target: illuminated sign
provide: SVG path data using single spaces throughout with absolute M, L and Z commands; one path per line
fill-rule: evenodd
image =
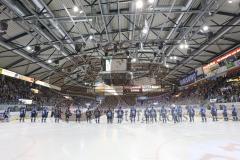
M 214 60 L 210 63 L 204 66 L 203 69 L 205 69 L 215 65 L 224 60 L 238 53 L 239 51 L 240 53 L 240 48 L 238 48 L 236 49 L 232 51 L 231 51 L 223 56 L 220 57 Z
M 11 77 L 25 81 L 32 83 L 34 82 L 34 78 L 28 77 L 14 72 L 1 68 L 0 69 L 0 74 Z M 60 87 L 53 85 L 37 80 L 35 83 L 39 85 L 44 86 L 48 88 L 54 89 L 60 91 L 61 89 Z
M 197 74 L 195 71 L 194 73 L 186 77 L 181 80 L 180 81 L 180 85 L 185 85 L 196 81 L 197 75 Z

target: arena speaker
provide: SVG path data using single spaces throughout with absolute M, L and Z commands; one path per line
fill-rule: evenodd
M 6 32 L 8 28 L 8 24 L 7 23 L 3 21 L 4 22 L 0 22 L 0 33 L 6 33 Z
M 41 49 L 42 48 L 38 45 L 34 47 L 34 52 L 36 52 L 36 53 L 40 51 Z
M 83 47 L 87 46 L 86 45 L 85 43 L 79 43 L 81 44 L 77 44 L 75 45 L 75 49 L 77 52 L 81 52 Z

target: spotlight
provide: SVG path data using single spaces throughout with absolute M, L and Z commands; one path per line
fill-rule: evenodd
M 51 64 L 53 62 L 51 61 L 53 60 L 49 59 L 48 58 L 47 63 Z
M 147 34 L 148 32 L 148 28 L 144 27 L 142 31 L 143 34 Z
M 133 63 L 137 62 L 136 61 L 136 58 L 134 58 L 130 61 Z
M 186 42 L 181 44 L 180 44 L 179 48 L 180 46 L 180 49 L 188 49 L 189 47 L 189 46 Z
M 80 15 L 81 14 L 85 12 L 82 10 L 79 11 Z
M 167 64 L 164 66 L 167 68 L 169 68 L 169 65 Z
M 143 1 L 141 0 L 137 0 L 136 4 L 136 8 L 139 9 L 143 8 Z
M 209 27 L 206 25 L 205 24 L 202 28 L 204 32 L 205 30 L 205 32 L 209 30 Z
M 229 4 L 233 3 L 233 0 L 228 0 L 228 2 Z
M 80 9 L 76 6 L 74 6 L 73 9 L 74 12 L 78 12 L 79 10 Z
M 92 40 L 93 38 L 92 34 L 91 36 L 90 34 L 89 39 Z
M 180 46 L 180 49 L 184 49 L 184 44 L 180 44 L 179 48 Z
M 31 46 L 27 46 L 26 49 L 27 51 L 31 51 L 32 49 L 32 47 Z
M 176 56 L 172 56 L 171 55 L 170 60 L 176 60 L 178 58 Z
M 153 4 L 155 0 L 149 0 L 147 1 L 151 4 Z

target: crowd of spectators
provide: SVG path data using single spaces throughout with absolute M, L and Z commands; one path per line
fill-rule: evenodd
M 41 105 L 53 105 L 58 102 L 60 98 L 63 98 L 63 96 L 58 93 L 53 91 L 53 90 L 43 87 L 37 86 L 31 83 L 24 81 L 5 76 L 1 75 L 0 78 L 0 104 L 20 104 L 22 103 L 18 100 L 21 99 L 29 99 L 34 101 L 34 103 Z M 33 88 L 37 88 L 39 91 L 39 93 L 34 93 L 31 89 Z
M 221 77 L 217 78 L 208 80 L 205 80 L 196 84 L 183 88 L 179 91 L 169 94 L 165 96 L 165 100 L 167 100 L 167 98 L 170 103 L 185 104 L 198 104 L 210 102 L 210 100 L 215 101 L 219 103 L 236 102 L 240 102 L 240 94 L 239 90 L 240 88 L 240 83 L 237 81 L 230 81 L 230 79 L 225 77 Z

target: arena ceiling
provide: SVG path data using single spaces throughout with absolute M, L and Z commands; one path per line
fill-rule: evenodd
M 98 78 L 98 74 L 101 69 L 101 57 L 105 56 L 106 50 L 108 50 L 108 55 L 127 54 L 131 57 L 137 59 L 135 63 L 142 66 L 142 69 L 134 70 L 133 74 L 133 78 L 150 77 L 156 78 L 158 83 L 171 83 L 176 84 L 178 80 L 185 76 L 198 67 L 205 64 L 215 57 L 220 55 L 233 48 L 239 46 L 240 38 L 240 0 L 141 0 L 30 0 L 0 0 L 1 4 L 0 9 L 0 17 L 1 23 L 8 23 L 8 28 L 6 32 L 1 33 L 0 46 L 0 67 L 28 76 L 33 77 L 60 86 L 64 86 L 69 84 L 89 87 Z

